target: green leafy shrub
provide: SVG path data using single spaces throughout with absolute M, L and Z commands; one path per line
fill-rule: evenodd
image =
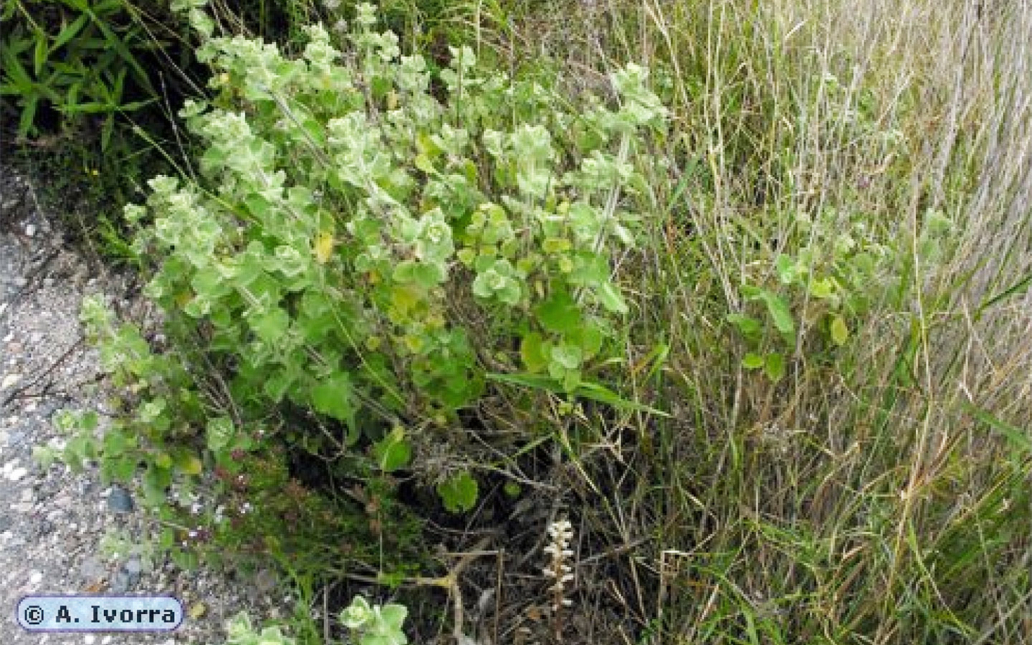
M 160 306 L 171 351 L 154 352 L 134 325 L 117 325 L 98 302 L 86 303 L 83 320 L 100 345 L 105 365 L 129 391 L 125 413 L 99 441 L 85 424 L 65 450 L 69 460 L 100 459 L 105 475 L 126 480 L 143 462 L 146 497 L 158 507 L 169 485 L 192 490 L 195 479 L 254 511 L 234 518 L 266 543 L 278 543 L 284 527 L 309 531 L 310 549 L 334 535 L 381 534 L 382 522 L 403 523 L 404 513 L 391 503 L 389 473 L 405 467 L 435 485 L 449 511 L 470 510 L 478 497 L 477 480 L 464 464 L 475 460 L 476 442 L 469 440 L 461 412 L 479 404 L 495 380 L 529 384 L 568 394 L 620 400 L 599 382 L 623 354 L 619 331 L 629 310 L 613 268 L 616 252 L 632 246 L 653 205 L 640 168 L 646 147 L 664 128 L 665 109 L 645 85 L 647 71 L 632 64 L 612 76 L 616 99 L 573 110 L 551 88 L 480 69 L 471 49 L 453 48 L 450 66 L 433 76 L 421 55 L 402 56 L 395 34 L 375 31 L 375 9 L 363 4 L 342 49 L 321 26 L 311 27 L 302 58 L 288 59 L 273 45 L 239 37 L 217 37 L 200 1 L 181 5 L 205 40 L 197 55 L 214 68 L 211 102 L 188 101 L 180 114 L 204 146 L 195 177 L 153 179 L 146 206 L 129 206 L 125 215 L 139 230 L 134 251 L 155 270 L 145 293 Z M 333 479 L 360 482 L 342 512 L 312 489 Z M 321 467 L 300 485 L 306 456 Z

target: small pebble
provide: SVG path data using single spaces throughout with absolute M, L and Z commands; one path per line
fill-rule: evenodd
M 107 499 L 107 505 L 109 510 L 118 514 L 123 514 L 132 512 L 134 507 L 132 499 L 128 491 L 119 486 L 115 486 L 111 490 L 110 494 Z
M 125 563 L 124 567 L 127 573 L 131 575 L 138 575 L 142 570 L 142 563 L 139 557 L 132 557 Z
M 115 574 L 110 584 L 110 591 L 115 594 L 123 594 L 129 590 L 131 583 L 130 575 L 123 569 L 119 569 Z
M 87 557 L 81 564 L 79 568 L 80 576 L 87 581 L 92 582 L 104 576 L 105 571 L 101 562 L 95 557 Z
M 34 585 L 40 583 L 43 578 L 43 574 L 35 570 L 30 577 L 30 583 Z
M 17 373 L 12 373 L 6 375 L 0 383 L 0 389 L 7 389 L 13 386 L 21 380 L 22 376 Z
M 37 227 L 33 224 L 29 223 L 25 228 L 25 235 L 29 237 L 33 237 L 37 231 Z

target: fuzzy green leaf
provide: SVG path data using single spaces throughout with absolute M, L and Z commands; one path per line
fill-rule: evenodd
M 436 489 L 443 502 L 445 507 L 449 512 L 456 513 L 465 512 L 472 509 L 478 496 L 478 483 L 467 471 L 463 471 L 439 484 Z
M 530 373 L 535 373 L 543 371 L 548 364 L 548 360 L 545 351 L 546 346 L 541 335 L 535 332 L 532 332 L 523 337 L 520 349 L 521 357 L 525 366 Z
M 760 322 L 754 318 L 740 314 L 732 313 L 726 316 L 727 320 L 736 326 L 739 331 L 745 339 L 755 340 L 760 337 L 762 330 Z
M 839 346 L 843 346 L 847 341 L 850 333 L 847 325 L 842 317 L 836 315 L 832 320 L 829 327 L 829 330 L 832 341 Z
M 778 331 L 786 335 L 793 335 L 795 331 L 794 321 L 788 304 L 786 300 L 780 296 L 766 291 L 764 298 L 769 312 Z
M 374 445 L 373 451 L 380 469 L 389 473 L 404 467 L 409 463 L 411 456 L 411 448 L 405 437 L 405 430 L 399 426 L 393 429 L 388 435 Z
M 786 369 L 784 357 L 779 353 L 771 353 L 766 356 L 764 363 L 764 372 L 773 383 L 778 383 L 784 377 Z
M 629 311 L 628 307 L 620 292 L 619 288 L 609 281 L 605 281 L 600 284 L 597 292 L 599 300 L 605 309 L 612 313 L 625 314 Z
M 166 491 L 172 480 L 172 474 L 170 469 L 160 467 L 152 463 L 147 469 L 143 477 L 143 485 L 144 499 L 148 505 L 155 506 L 162 504 L 166 499 Z
M 408 613 L 407 607 L 397 604 L 391 603 L 381 607 L 381 617 L 387 627 L 395 631 L 400 632 Z
M 759 369 L 765 365 L 765 360 L 763 356 L 753 352 L 749 352 L 742 358 L 742 366 L 750 370 Z
M 275 343 L 286 333 L 290 323 L 290 319 L 286 311 L 278 307 L 266 311 L 251 317 L 250 322 L 251 327 L 257 337 L 262 340 L 270 344 Z
M 565 290 L 557 290 L 548 299 L 536 307 L 535 314 L 544 329 L 554 333 L 562 334 L 574 331 L 581 325 L 581 314 L 571 296 Z
M 229 445 L 232 440 L 235 433 L 235 429 L 232 420 L 228 417 L 222 416 L 210 419 L 207 424 L 206 429 L 206 444 L 209 450 L 215 453 L 219 452 Z
M 561 344 L 551 348 L 551 359 L 566 369 L 571 370 L 579 368 L 582 363 L 583 358 L 583 354 L 580 348 L 576 346 L 567 344 Z
M 350 377 L 345 373 L 338 373 L 323 381 L 311 390 L 311 402 L 316 411 L 346 423 L 350 428 L 354 428 L 354 418 L 355 410 L 352 402 L 353 388 Z M 349 433 L 348 441 L 349 445 L 358 439 L 357 434 Z

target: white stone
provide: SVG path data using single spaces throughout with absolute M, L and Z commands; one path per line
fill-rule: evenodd
M 0 383 L 0 389 L 7 389 L 11 387 L 21 380 L 22 376 L 17 373 L 12 373 L 6 375 Z
M 18 481 L 25 477 L 24 476 L 28 474 L 27 468 L 22 467 L 12 469 L 7 475 L 7 478 L 11 481 Z
M 33 237 L 37 231 L 37 227 L 33 224 L 29 223 L 25 228 L 25 235 L 29 237 Z
M 43 578 L 43 574 L 38 571 L 34 571 L 30 576 L 30 583 L 35 585 L 41 582 Z

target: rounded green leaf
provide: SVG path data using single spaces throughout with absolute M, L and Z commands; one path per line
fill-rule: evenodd
M 268 343 L 274 343 L 280 339 L 286 332 L 289 326 L 290 319 L 286 311 L 278 307 L 274 307 L 266 311 L 251 317 L 250 322 L 251 327 L 257 337 L 262 340 Z
M 232 422 L 229 417 L 221 416 L 209 420 L 206 427 L 206 442 L 208 449 L 214 452 L 218 452 L 228 446 L 235 434 L 235 430 Z
M 388 435 L 374 445 L 373 449 L 378 465 L 382 471 L 389 473 L 406 466 L 411 458 L 411 447 L 405 437 L 404 427 L 396 426 Z
M 764 371 L 770 380 L 774 383 L 779 382 L 784 376 L 786 370 L 784 358 L 780 353 L 771 353 L 766 356 L 764 363 Z
M 316 385 L 311 392 L 311 402 L 316 411 L 348 424 L 349 428 L 354 426 L 354 416 L 355 412 L 352 401 L 353 390 L 350 377 L 345 373 L 340 372 Z M 350 445 L 358 436 L 352 437 L 349 433 L 348 441 Z
M 765 365 L 765 360 L 763 356 L 753 352 L 748 352 L 743 358 L 741 363 L 743 367 L 750 370 L 759 369 Z
M 577 369 L 582 364 L 583 358 L 583 353 L 579 347 L 567 344 L 561 344 L 551 348 L 551 359 L 566 369 L 570 370 Z
M 626 314 L 629 310 L 627 305 L 618 287 L 608 281 L 600 283 L 597 294 L 602 305 L 608 312 L 619 314 Z
M 403 605 L 391 603 L 383 606 L 380 613 L 381 617 L 386 625 L 391 629 L 400 632 L 408 613 L 407 608 Z
M 847 325 L 842 317 L 835 315 L 831 322 L 829 329 L 831 337 L 834 343 L 839 346 L 843 346 L 847 341 L 850 333 Z
M 456 513 L 468 511 L 472 509 L 478 497 L 478 483 L 467 471 L 463 471 L 437 485 L 436 489 L 443 502 L 445 507 L 449 512 Z
M 555 292 L 535 309 L 535 314 L 538 320 L 546 330 L 555 333 L 562 334 L 574 331 L 581 325 L 581 317 L 579 309 L 571 296 L 564 289 Z
M 541 335 L 535 332 L 531 332 L 522 338 L 520 351 L 522 360 L 528 371 L 532 373 L 536 373 L 545 369 L 549 363 L 545 352 L 546 346 Z

